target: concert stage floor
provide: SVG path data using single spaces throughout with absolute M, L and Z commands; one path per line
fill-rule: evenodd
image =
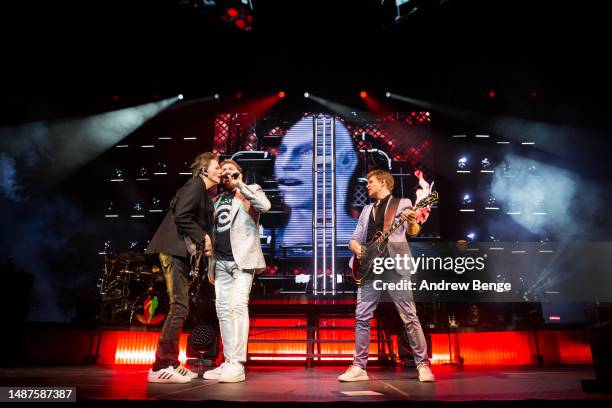
M 188 384 L 176 385 L 149 384 L 145 381 L 147 366 L 73 366 L 65 367 L 0 368 L 0 386 L 77 386 L 77 400 L 99 403 L 120 400 L 144 400 L 148 401 L 171 400 L 190 402 L 209 401 L 206 405 L 227 406 L 228 401 L 239 403 L 280 403 L 284 405 L 291 403 L 346 403 L 391 404 L 410 401 L 426 403 L 484 401 L 503 404 L 525 400 L 584 400 L 584 402 L 605 399 L 612 400 L 612 395 L 584 393 L 581 388 L 581 380 L 595 378 L 592 368 L 583 366 L 545 367 L 500 367 L 496 369 L 462 368 L 447 366 L 434 366 L 434 372 L 438 380 L 434 383 L 418 383 L 415 369 L 393 368 L 371 368 L 369 372 L 370 382 L 340 383 L 335 379 L 346 367 L 321 367 L 309 368 L 289 366 L 281 367 L 248 367 L 246 383 L 224 384 L 200 378 Z

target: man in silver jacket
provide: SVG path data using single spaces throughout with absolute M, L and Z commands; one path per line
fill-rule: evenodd
M 224 361 L 219 367 L 204 373 L 204 379 L 213 379 L 228 383 L 245 381 L 245 373 L 243 365 L 246 361 L 249 324 L 248 301 L 254 275 L 264 270 L 266 266 L 260 242 L 259 227 L 259 215 L 268 211 L 271 205 L 261 187 L 257 184 L 247 185 L 243 182 L 241 168 L 235 161 L 227 159 L 221 163 L 223 193 L 215 199 L 216 220 L 215 225 L 215 268 L 209 271 L 209 279 L 215 286 L 217 316 L 219 320 L 223 345 Z

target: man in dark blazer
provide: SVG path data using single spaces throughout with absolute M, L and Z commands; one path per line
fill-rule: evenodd
M 195 253 L 196 246 L 204 242 L 205 256 L 212 255 L 211 237 L 214 225 L 214 204 L 206 191 L 220 183 L 221 171 L 217 157 L 214 153 L 206 152 L 197 156 L 192 164 L 193 176 L 177 192 L 170 204 L 169 210 L 144 253 L 159 255 L 167 287 L 170 306 L 158 343 L 154 365 L 149 371 L 147 381 L 157 383 L 184 383 L 190 381 L 198 376 L 179 363 L 179 337 L 189 309 L 189 279 L 190 268 L 188 258 Z

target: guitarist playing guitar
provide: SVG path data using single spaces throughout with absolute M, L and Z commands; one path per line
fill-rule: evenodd
M 375 202 L 364 207 L 348 247 L 360 262 L 364 252 L 364 244 L 372 241 L 376 234 L 387 230 L 402 217 L 408 221 L 396 227 L 379 256 L 384 257 L 394 257 L 398 254 L 411 256 L 407 238 L 417 235 L 420 231 L 419 221 L 424 222 L 429 214 L 429 208 L 419 208 L 416 212 L 410 199 L 392 197 L 391 192 L 394 185 L 393 176 L 386 170 L 374 170 L 367 174 L 367 193 Z M 338 377 L 339 381 L 368 381 L 367 367 L 370 339 L 370 321 L 377 307 L 382 290 L 376 290 L 370 275 L 370 279 L 361 279 L 357 294 L 354 361 L 345 373 Z M 416 312 L 416 307 L 407 291 L 388 291 L 400 315 L 415 358 L 419 381 L 434 381 L 434 377 L 429 367 L 430 363 L 428 356 L 426 340 Z M 399 282 L 402 278 L 409 279 L 410 271 L 384 270 L 384 275 L 376 276 L 387 282 Z

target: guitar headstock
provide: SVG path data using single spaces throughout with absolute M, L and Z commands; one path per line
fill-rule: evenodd
M 413 210 L 417 210 L 417 209 L 426 207 L 437 202 L 438 200 L 438 195 L 437 191 L 434 191 L 424 198 L 417 203 L 413 208 Z M 402 215 L 401 218 L 405 221 L 409 220 L 408 219 L 408 218 Z
M 435 203 L 438 201 L 438 193 L 437 191 L 433 191 L 427 196 L 418 202 L 414 207 L 415 209 L 419 208 L 423 208 Z

